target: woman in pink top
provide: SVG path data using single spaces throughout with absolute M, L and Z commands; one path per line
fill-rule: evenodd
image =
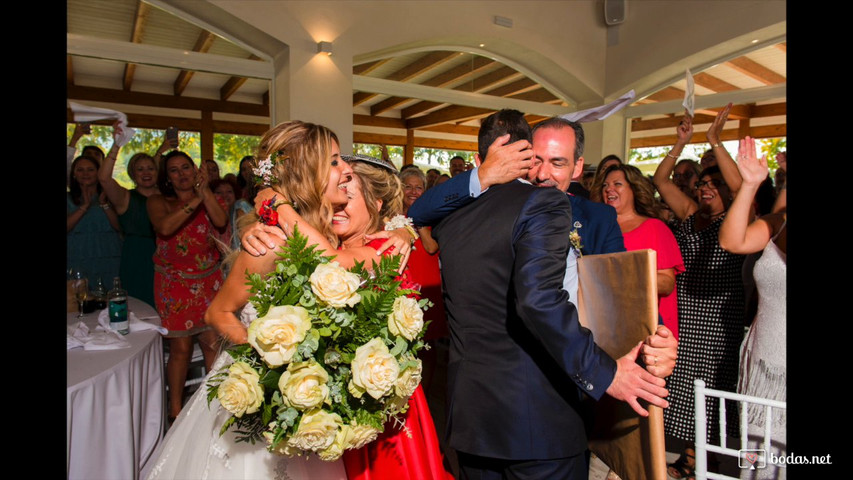
M 614 207 L 617 213 L 617 220 L 623 235 L 626 250 L 652 249 L 657 253 L 657 287 L 659 299 L 659 311 L 664 323 L 678 339 L 678 315 L 675 277 L 685 270 L 680 250 L 672 231 L 662 220 L 662 213 L 655 201 L 653 184 L 634 166 L 623 164 L 616 164 L 606 168 L 603 176 L 604 180 L 597 190 L 591 191 L 591 199 L 605 203 Z

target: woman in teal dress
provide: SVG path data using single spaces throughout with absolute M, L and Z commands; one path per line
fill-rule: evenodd
M 160 191 L 157 185 L 157 167 L 155 158 L 146 153 L 136 153 L 128 160 L 127 171 L 128 175 L 134 182 L 135 188 L 130 190 L 120 185 L 113 177 L 113 173 L 120 146 L 115 142 L 105 158 L 103 168 L 99 169 L 98 177 L 101 186 L 114 207 L 124 235 L 124 241 L 121 252 L 120 273 L 123 288 L 132 296 L 154 306 L 154 266 L 152 258 L 155 251 L 155 238 L 154 231 L 147 212 L 147 197 Z M 165 142 L 157 152 L 157 157 L 168 146 Z M 120 134 L 120 130 L 117 126 L 114 130 L 114 138 Z M 112 283 L 105 283 L 110 289 Z
M 81 155 L 72 162 L 67 199 L 67 261 L 66 270 L 81 271 L 90 281 L 93 286 L 99 277 L 106 285 L 111 284 L 113 278 L 119 275 L 119 267 L 121 248 L 120 226 L 115 210 L 98 183 L 98 161 L 93 157 Z

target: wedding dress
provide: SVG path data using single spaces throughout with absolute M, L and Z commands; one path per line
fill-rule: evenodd
M 347 480 L 343 460 L 331 462 L 323 461 L 315 456 L 306 457 L 291 457 L 270 453 L 262 441 L 252 444 L 248 442 L 236 442 L 234 430 L 230 430 L 219 436 L 220 427 L 232 415 L 222 407 L 215 397 L 208 406 L 206 385 L 208 378 L 233 361 L 231 356 L 223 351 L 216 360 L 204 381 L 184 407 L 154 454 L 148 480 L 167 479 L 212 479 L 339 480 Z M 247 327 L 257 314 L 250 302 L 241 313 L 241 322 Z

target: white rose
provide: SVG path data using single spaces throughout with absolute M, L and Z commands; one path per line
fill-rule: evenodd
M 263 388 L 259 383 L 259 374 L 247 364 L 243 362 L 235 362 L 229 368 L 229 376 L 219 385 L 217 397 L 224 409 L 238 417 L 257 412 L 264 398 Z
M 360 425 L 356 423 L 351 426 L 351 435 L 349 442 L 345 449 L 357 449 L 361 448 L 369 443 L 375 441 L 381 431 L 369 425 Z
M 422 379 L 422 363 L 420 359 L 416 359 L 417 365 L 406 369 L 402 372 L 395 383 L 395 394 L 401 397 L 407 398 L 412 396 Z
M 297 449 L 288 445 L 284 439 L 280 440 L 277 444 L 273 446 L 272 442 L 275 436 L 274 432 L 264 431 L 262 435 L 268 445 L 268 451 L 281 455 L 291 457 L 302 453 Z
M 396 359 L 390 354 L 389 350 L 382 340 L 377 337 L 356 349 L 355 355 L 351 364 L 352 376 L 348 389 L 357 399 L 366 391 L 373 399 L 379 399 L 390 392 L 399 375 L 399 365 Z
M 276 306 L 270 308 L 266 315 L 253 321 L 248 328 L 248 343 L 254 347 L 269 366 L 276 367 L 289 362 L 295 353 L 298 346 L 305 338 L 311 327 L 311 321 L 308 311 L 302 307 L 296 306 Z
M 329 396 L 328 374 L 322 366 L 313 360 L 309 362 L 291 363 L 279 379 L 278 386 L 283 396 L 284 404 L 302 410 L 306 410 L 320 406 Z
M 388 321 L 389 331 L 395 335 L 400 335 L 409 340 L 414 340 L 424 327 L 423 312 L 415 299 L 403 296 L 395 299 L 391 313 L 388 317 Z
M 359 302 L 361 298 L 357 291 L 360 283 L 360 279 L 356 274 L 349 272 L 338 264 L 338 262 L 331 262 L 324 264 L 319 264 L 309 278 L 312 290 L 317 297 L 329 305 L 335 308 L 341 308 L 345 306 L 353 306 Z
M 335 438 L 335 439 L 329 447 L 324 450 L 317 452 L 319 458 L 325 461 L 334 461 L 341 457 L 344 451 L 351 442 L 351 438 L 353 437 L 353 432 L 351 427 L 347 425 L 341 425 Z
M 288 445 L 304 451 L 310 451 L 319 452 L 329 447 L 335 439 L 339 429 L 342 425 L 342 419 L 338 414 L 330 413 L 320 409 L 314 409 L 304 413 L 302 417 L 296 432 L 287 440 Z

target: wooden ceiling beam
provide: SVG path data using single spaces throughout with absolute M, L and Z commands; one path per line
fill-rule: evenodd
M 732 110 L 738 112 L 740 117 L 747 118 L 743 115 L 748 115 L 748 118 L 762 118 L 786 115 L 786 103 L 773 103 L 775 104 L 757 105 L 749 105 L 748 110 L 746 105 L 735 105 Z M 631 122 L 631 131 L 642 131 L 666 128 L 675 128 L 681 119 L 681 115 L 658 119 L 643 120 L 640 118 L 634 118 Z M 693 121 L 693 125 L 699 125 L 712 123 L 719 109 L 708 109 L 712 114 L 695 114 Z M 730 113 L 730 120 L 735 120 L 740 118 L 734 118 Z
M 406 123 L 401 119 L 388 117 L 370 116 L 371 115 L 353 114 L 353 125 L 381 127 L 406 129 Z
M 422 82 L 421 85 L 437 87 L 442 87 L 460 79 L 474 74 L 494 64 L 496 61 L 483 57 L 476 56 L 473 60 L 471 64 L 462 64 Z M 378 115 L 399 105 L 411 100 L 411 98 L 394 96 L 377 103 L 371 107 L 371 115 Z
M 420 128 L 419 130 L 462 135 L 477 136 L 479 132 L 479 127 L 465 125 L 443 124 Z
M 781 84 L 786 82 L 785 77 L 752 60 L 745 56 L 742 56 L 725 63 L 729 66 L 754 79 L 767 85 Z
M 156 129 L 162 130 L 173 125 L 183 131 L 200 132 L 203 127 L 204 120 L 179 117 L 131 113 L 127 115 L 129 125 L 135 128 Z M 246 122 L 213 120 L 212 124 L 214 133 L 241 135 L 249 135 L 262 136 L 270 127 L 265 123 L 252 123 Z M 102 125 L 112 125 L 113 121 L 105 119 L 91 123 Z M 73 123 L 73 113 L 67 108 L 67 122 Z
M 134 19 L 133 30 L 130 41 L 133 43 L 141 43 L 150 9 L 149 3 L 139 0 L 136 13 Z M 130 91 L 132 86 L 136 65 L 132 63 L 126 63 L 123 76 L 123 90 Z
M 561 102 L 561 100 L 553 95 L 553 94 L 544 88 L 540 87 L 541 88 L 510 96 L 509 98 L 533 101 L 545 103 L 550 102 Z
M 353 75 L 363 75 L 368 73 L 388 62 L 391 58 L 386 58 L 353 66 Z
M 479 92 L 511 77 L 517 75 L 521 74 L 510 67 L 505 66 L 476 78 L 471 81 L 453 88 L 454 91 Z M 426 111 L 441 105 L 441 103 L 423 101 L 409 107 L 404 108 L 401 112 L 401 117 L 407 119 Z
M 414 137 L 411 142 L 414 147 L 444 149 L 448 150 L 477 151 L 477 142 L 470 142 L 454 140 L 449 140 L 436 138 Z M 405 146 L 408 142 L 407 135 L 396 135 L 380 134 L 360 132 L 353 132 L 353 143 L 367 144 Z
M 429 70 L 451 59 L 457 55 L 457 52 L 441 51 L 434 51 L 423 56 L 385 77 L 388 80 L 404 82 Z M 367 92 L 357 92 L 353 97 L 353 106 L 356 106 L 376 96 L 378 94 Z
M 247 77 L 232 76 L 220 89 L 220 100 L 224 101 L 229 99 L 248 79 Z M 262 60 L 254 54 L 251 54 L 248 58 L 252 60 Z
M 72 86 L 74 85 L 73 64 L 72 57 L 71 55 L 67 55 L 67 85 Z
M 202 30 L 197 39 L 192 51 L 200 53 L 204 53 L 208 52 L 216 38 L 216 36 L 207 30 Z M 179 97 L 182 94 L 195 72 L 188 70 L 181 70 L 178 75 L 174 83 L 174 94 Z
M 406 124 L 407 128 L 416 129 L 451 122 L 463 121 L 478 117 L 484 114 L 490 114 L 496 110 L 474 107 L 453 105 L 424 116 L 406 120 Z
M 676 140 L 676 135 L 668 135 L 632 138 L 630 144 L 630 149 L 650 147 L 670 146 L 674 144 Z M 748 135 L 755 138 L 777 138 L 786 136 L 786 124 L 770 125 L 749 127 Z M 739 136 L 738 129 L 730 129 L 721 131 L 720 138 L 721 141 L 739 140 Z M 703 132 L 698 132 L 694 134 L 689 143 L 708 143 Z
M 643 131 L 667 128 L 675 128 L 681 120 L 681 115 L 677 116 L 657 119 L 643 120 L 636 118 L 631 121 L 631 132 Z M 710 123 L 714 120 L 714 116 L 708 115 L 698 114 L 694 116 L 693 123 L 695 125 Z
M 721 92 L 738 90 L 739 88 L 714 76 L 704 72 L 701 72 L 693 76 L 695 84 L 713 91 L 717 93 Z
M 783 52 L 787 53 L 786 49 L 787 43 L 785 42 L 781 42 L 783 43 L 776 44 L 775 47 Z
M 112 103 L 138 105 L 176 109 L 199 110 L 208 110 L 216 112 L 231 113 L 269 117 L 269 104 L 256 104 L 241 102 L 225 101 L 192 97 L 180 97 L 169 95 L 138 92 L 126 92 L 122 90 L 91 87 L 69 86 L 66 93 L 67 100 L 94 101 Z
M 660 102 L 679 99 L 683 99 L 684 97 L 685 91 L 675 87 L 670 86 L 663 89 L 645 98 L 649 100 L 656 102 Z
M 490 114 L 496 110 L 491 109 L 472 107 L 461 107 L 457 105 L 451 105 L 432 112 L 427 115 L 407 120 L 407 124 L 408 128 L 419 128 L 449 122 L 467 121 L 479 117 Z M 525 77 L 513 82 L 482 93 L 491 96 L 513 98 L 509 95 L 537 86 L 537 83 Z

